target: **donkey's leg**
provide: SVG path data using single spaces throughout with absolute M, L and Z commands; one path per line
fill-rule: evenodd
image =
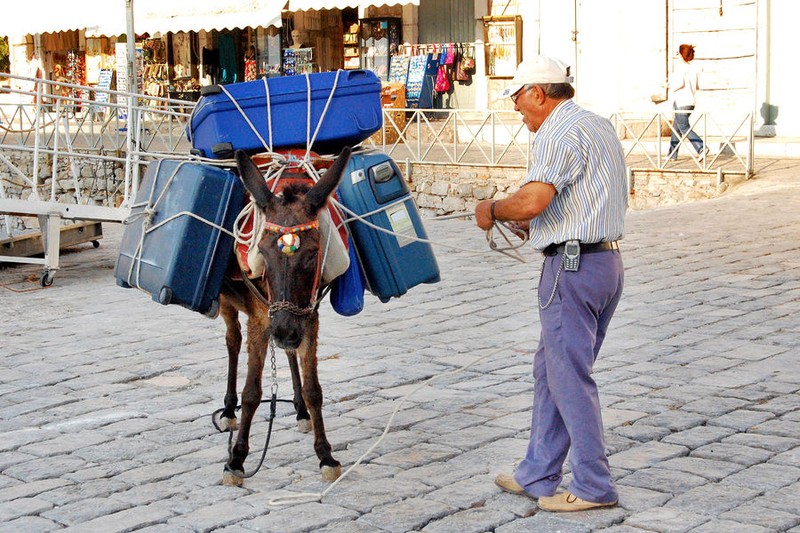
M 331 446 L 326 437 L 322 413 L 322 392 L 317 373 L 317 349 L 318 319 L 316 315 L 308 325 L 305 337 L 298 351 L 301 357 L 302 377 L 302 394 L 310 413 L 314 431 L 314 448 L 317 456 L 320 460 L 320 468 L 323 479 L 327 481 L 335 481 L 341 474 L 341 464 L 331 455 Z
M 237 389 L 237 378 L 238 360 L 242 342 L 241 327 L 238 317 L 238 311 L 231 305 L 227 303 L 222 298 L 221 302 L 220 313 L 226 325 L 226 343 L 228 354 L 228 369 L 227 388 L 224 400 L 224 408 L 220 417 L 219 423 L 221 430 L 236 430 L 236 407 L 238 402 Z
M 296 412 L 296 417 L 299 431 L 306 433 L 311 431 L 312 427 L 309 414 L 302 396 L 301 379 L 296 351 L 287 351 L 287 355 L 291 372 L 294 396 L 293 402 Z
M 269 338 L 269 318 L 249 315 L 247 325 L 248 366 L 246 379 L 242 394 L 241 420 L 236 440 L 231 452 L 231 456 L 224 470 L 223 479 L 223 484 L 241 486 L 244 476 L 244 462 L 249 452 L 249 436 L 253 417 L 260 403 L 262 396 L 262 375 Z

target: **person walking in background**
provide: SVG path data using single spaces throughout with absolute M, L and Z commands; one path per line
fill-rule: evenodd
M 698 71 L 695 66 L 691 63 L 695 55 L 695 48 L 689 44 L 680 44 L 679 53 L 682 59 L 677 61 L 668 83 L 673 96 L 674 121 L 670 144 L 669 160 L 674 161 L 677 157 L 681 138 L 686 137 L 697 152 L 701 161 L 706 157 L 708 151 L 703 142 L 690 126 L 689 117 L 696 105 L 696 93 L 699 89 Z
M 494 483 L 507 492 L 538 498 L 538 507 L 550 511 L 579 511 L 617 505 L 618 497 L 605 452 L 604 435 L 597 386 L 591 375 L 593 366 L 622 293 L 624 279 L 622 258 L 617 241 L 622 238 L 628 194 L 624 152 L 611 121 L 579 107 L 572 99 L 574 92 L 568 67 L 556 59 L 542 56 L 521 62 L 511 83 L 501 95 L 510 97 L 528 130 L 536 133 L 531 150 L 531 168 L 518 191 L 503 200 L 479 202 L 475 209 L 476 224 L 486 231 L 497 221 L 511 221 L 529 229 L 531 244 L 545 256 L 538 288 L 538 303 L 541 332 L 533 363 L 534 391 L 530 438 L 524 460 L 519 464 L 514 475 L 499 474 Z M 566 492 L 558 492 L 567 453 L 573 478 Z

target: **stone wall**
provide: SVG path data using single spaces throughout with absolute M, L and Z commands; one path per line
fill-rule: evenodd
M 421 212 L 430 217 L 472 211 L 477 203 L 486 199 L 501 199 L 513 194 L 526 174 L 524 169 L 496 167 L 470 167 L 451 165 L 447 166 L 423 164 L 413 164 L 411 174 L 407 178 Z M 714 172 L 637 171 L 631 173 L 631 192 L 629 208 L 639 210 L 688 202 L 720 196 L 733 183 L 743 180 L 744 176 L 732 174 L 718 174 Z
M 118 206 L 122 199 L 125 171 L 120 163 L 83 157 L 75 158 L 72 163 L 68 157 L 60 155 L 57 163 L 55 195 L 58 201 L 66 203 L 76 203 L 77 190 L 84 205 Z M 30 184 L 5 164 L 0 163 L 0 177 L 6 198 L 17 199 L 34 200 L 35 196 Z M 50 200 L 53 181 L 52 155 L 42 154 L 39 159 L 39 179 L 37 188 L 40 200 Z M 3 155 L 9 159 L 15 167 L 28 177 L 33 176 L 33 154 L 28 152 L 3 151 Z M 12 232 L 23 232 L 30 229 L 38 229 L 37 217 L 12 217 Z M 8 234 L 5 217 L 0 216 L 0 233 Z M 76 184 L 71 166 L 74 162 L 78 179 Z

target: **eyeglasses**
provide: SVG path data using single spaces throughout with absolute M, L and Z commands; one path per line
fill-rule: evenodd
M 510 96 L 510 100 L 511 99 L 513 104 L 516 105 L 518 98 L 533 87 L 533 85 L 524 85 L 524 86 L 517 91 L 517 92 Z

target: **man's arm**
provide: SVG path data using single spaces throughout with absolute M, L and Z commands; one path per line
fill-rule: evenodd
M 537 216 L 550 204 L 556 193 L 555 187 L 550 184 L 539 182 L 529 182 L 523 186 L 511 196 L 502 200 L 494 201 L 494 212 L 495 220 L 506 221 L 528 221 Z M 482 229 L 487 230 L 492 227 L 493 223 L 491 212 L 492 201 L 486 200 L 479 203 L 475 208 L 476 224 Z

